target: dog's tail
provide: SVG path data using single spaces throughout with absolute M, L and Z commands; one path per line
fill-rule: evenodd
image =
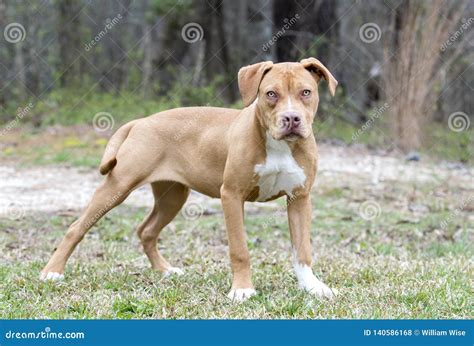
M 135 124 L 137 120 L 134 120 L 124 125 L 118 129 L 110 139 L 107 145 L 103 156 L 100 165 L 99 170 L 102 175 L 108 174 L 115 166 L 117 162 L 116 156 L 118 152 L 120 147 L 127 137 L 131 129 Z

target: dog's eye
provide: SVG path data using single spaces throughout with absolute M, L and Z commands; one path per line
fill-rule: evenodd
M 311 92 L 310 90 L 306 89 L 302 91 L 302 96 L 306 96 L 304 97 L 310 96 Z
M 273 91 L 269 91 L 265 94 L 270 98 L 276 98 L 277 96 L 275 92 Z

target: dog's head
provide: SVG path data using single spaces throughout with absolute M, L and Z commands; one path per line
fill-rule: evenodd
M 239 71 L 238 78 L 240 92 L 246 107 L 256 101 L 257 114 L 263 127 L 268 130 L 275 140 L 281 140 L 294 141 L 300 138 L 306 138 L 311 135 L 313 120 L 319 103 L 318 88 L 319 81 L 322 77 L 328 82 L 330 94 L 334 97 L 335 89 L 338 83 L 326 67 L 318 60 L 314 58 L 309 58 L 296 63 L 282 63 L 274 64 L 270 61 L 262 62 L 244 67 Z

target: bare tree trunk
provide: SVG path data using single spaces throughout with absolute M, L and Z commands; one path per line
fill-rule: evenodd
M 5 0 L 0 0 L 0 23 L 5 23 L 6 21 L 6 5 L 4 1 Z M 6 92 L 1 92 L 0 95 L 0 110 L 2 107 L 6 102 L 6 101 L 9 97 L 9 95 L 7 95 L 7 90 L 4 91 Z M 4 79 L 0 74 L 0 90 L 4 90 Z M 0 52 L 0 58 L 4 59 L 7 55 L 5 51 L 1 51 L 3 52 Z M 4 115 L 0 113 L 0 120 L 2 120 L 3 122 L 2 115 Z
M 14 61 L 16 77 L 17 85 L 21 100 L 27 98 L 26 79 L 26 73 L 25 68 L 23 48 L 23 44 L 20 42 L 15 44 L 15 56 Z
M 120 9 L 120 13 L 122 17 L 121 21 L 117 30 L 118 34 L 115 39 L 117 44 L 120 46 L 120 52 L 119 54 L 116 75 L 116 80 L 117 88 L 120 89 L 127 88 L 128 78 L 128 70 L 129 62 L 125 54 L 127 50 L 127 45 L 128 39 L 127 32 L 129 28 L 128 16 L 131 3 L 131 0 L 125 0 L 122 4 L 125 10 Z
M 385 56 L 389 66 L 384 71 L 384 81 L 387 100 L 391 117 L 394 121 L 394 132 L 398 147 L 405 151 L 416 149 L 420 146 L 422 139 L 422 129 L 427 119 L 427 106 L 433 99 L 433 85 L 438 79 L 442 65 L 439 61 L 441 50 L 441 43 L 447 39 L 451 31 L 459 22 L 462 16 L 464 6 L 460 6 L 453 10 L 444 0 L 418 1 L 405 0 L 404 4 L 399 7 L 394 18 L 392 40 L 386 43 Z
M 151 29 L 152 31 L 152 25 L 146 24 L 144 28 L 144 32 L 145 32 L 142 43 L 143 43 L 144 55 L 142 63 L 142 93 L 145 98 L 147 98 L 151 95 L 150 85 L 152 73 L 152 58 L 153 58 L 152 54 L 153 50 L 152 37 Z
M 81 60 L 76 51 L 81 49 L 80 24 L 80 3 L 74 0 L 63 0 L 57 2 L 58 16 L 58 23 L 59 61 L 60 83 L 62 87 L 70 86 L 80 79 L 81 75 Z
M 30 63 L 28 77 L 28 89 L 36 95 L 38 95 L 40 86 L 40 74 L 39 59 L 36 55 L 38 50 L 37 49 L 37 44 L 36 40 L 29 44 L 28 51 L 28 58 Z M 32 37 L 36 37 L 38 35 L 39 25 L 35 21 L 31 21 L 33 22 L 29 25 L 29 33 Z
M 199 48 L 198 49 L 195 66 L 193 74 L 192 83 L 192 85 L 197 87 L 199 85 L 201 78 L 203 68 L 205 52 L 205 47 L 206 41 L 202 41 L 197 48 Z

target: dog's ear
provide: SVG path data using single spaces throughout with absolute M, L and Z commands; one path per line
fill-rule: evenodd
M 336 95 L 335 94 L 335 90 L 338 84 L 337 80 L 334 77 L 324 65 L 320 61 L 316 59 L 311 57 L 306 59 L 301 60 L 300 63 L 308 70 L 313 74 L 317 82 L 318 82 L 322 76 L 327 81 L 329 86 L 329 90 L 332 96 Z
M 256 99 L 260 83 L 265 73 L 271 69 L 273 62 L 269 61 L 263 62 L 247 66 L 240 69 L 238 75 L 238 82 L 239 88 L 243 101 L 245 107 L 249 106 Z

